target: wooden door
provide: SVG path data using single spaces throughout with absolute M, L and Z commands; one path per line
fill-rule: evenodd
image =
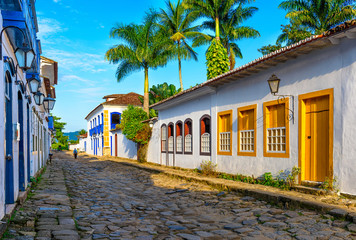
M 305 180 L 319 182 L 324 182 L 326 177 L 330 176 L 329 167 L 329 96 L 323 96 L 319 97 L 304 100 L 305 106 L 305 133 L 304 137 L 305 145 L 304 168 L 305 176 Z
M 116 133 L 115 135 L 115 157 L 119 156 L 118 155 L 118 138 Z

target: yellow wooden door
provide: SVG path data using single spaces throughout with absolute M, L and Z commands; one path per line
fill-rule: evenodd
M 322 96 L 314 98 L 305 100 L 305 140 L 305 155 L 304 159 L 305 163 L 304 166 L 305 180 L 313 181 L 318 182 L 323 182 L 328 175 L 329 177 L 328 167 L 329 169 L 329 134 L 329 96 Z

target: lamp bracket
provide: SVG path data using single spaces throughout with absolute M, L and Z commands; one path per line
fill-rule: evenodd
M 294 118 L 294 96 L 292 95 L 285 95 L 273 94 L 273 95 L 278 97 L 277 101 L 279 105 L 280 103 L 280 102 L 285 100 L 286 97 L 290 97 L 291 99 L 291 105 L 292 103 L 291 110 L 288 105 L 287 109 L 289 110 L 290 114 L 288 116 L 288 121 L 292 121 L 293 125 L 295 123 Z

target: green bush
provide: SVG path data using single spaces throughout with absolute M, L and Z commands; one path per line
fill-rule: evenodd
M 130 105 L 129 105 L 127 109 L 123 111 L 121 123 L 119 127 L 122 129 L 122 133 L 126 136 L 126 138 L 140 144 L 147 144 L 151 136 L 151 130 L 147 123 L 143 123 L 141 122 L 148 119 L 147 113 L 141 108 Z
M 200 164 L 201 172 L 202 174 L 206 176 L 217 176 L 218 174 L 216 170 L 217 166 L 217 164 L 215 164 L 210 161 L 204 161 Z
M 228 71 L 229 71 L 229 60 L 228 56 L 227 51 L 218 39 L 213 39 L 210 46 L 207 51 L 206 55 L 207 75 L 207 79 L 211 79 L 224 73 Z

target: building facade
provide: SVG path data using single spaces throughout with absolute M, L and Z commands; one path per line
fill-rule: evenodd
M 354 125 L 356 118 L 356 20 L 341 25 L 321 35 L 312 37 L 277 51 L 185 91 L 151 106 L 159 112 L 159 119 L 154 125 L 148 152 L 148 161 L 160 164 L 188 168 L 198 168 L 204 160 L 211 161 L 216 164 L 219 171 L 234 174 L 241 174 L 258 177 L 269 171 L 275 176 L 281 171 L 288 173 L 295 167 L 302 169 L 298 179 L 301 184 L 312 183 L 318 184 L 328 180 L 336 179 L 342 192 L 356 196 L 356 189 L 353 184 L 356 180 L 355 158 L 356 132 Z M 272 94 L 267 80 L 280 80 L 278 93 Z
M 15 0 L 1 1 L 0 6 L 1 11 L 0 18 L 1 35 L 0 60 L 0 135 L 0 156 L 0 181 L 0 219 L 11 212 L 17 199 L 21 196 L 26 189 L 30 181 L 30 177 L 35 175 L 41 167 L 43 167 L 48 157 L 51 141 L 51 133 L 49 127 L 53 126 L 47 110 L 43 104 L 44 98 L 48 104 L 55 96 L 54 84 L 57 84 L 57 63 L 53 61 L 46 63 L 41 58 L 41 45 L 37 37 L 38 28 L 34 0 L 19 1 Z M 46 68 L 41 72 L 42 67 Z
M 117 129 L 117 124 L 120 124 L 122 112 L 126 109 L 128 105 L 134 105 L 132 106 L 142 107 L 142 104 L 139 98 L 143 96 L 132 92 L 127 94 L 116 94 L 105 96 L 105 102 L 101 103 L 86 116 L 88 133 L 89 133 L 87 140 L 86 152 L 90 154 L 101 156 L 114 156 L 130 158 L 136 158 L 137 154 L 137 147 L 135 143 L 129 140 L 122 134 L 121 130 Z

